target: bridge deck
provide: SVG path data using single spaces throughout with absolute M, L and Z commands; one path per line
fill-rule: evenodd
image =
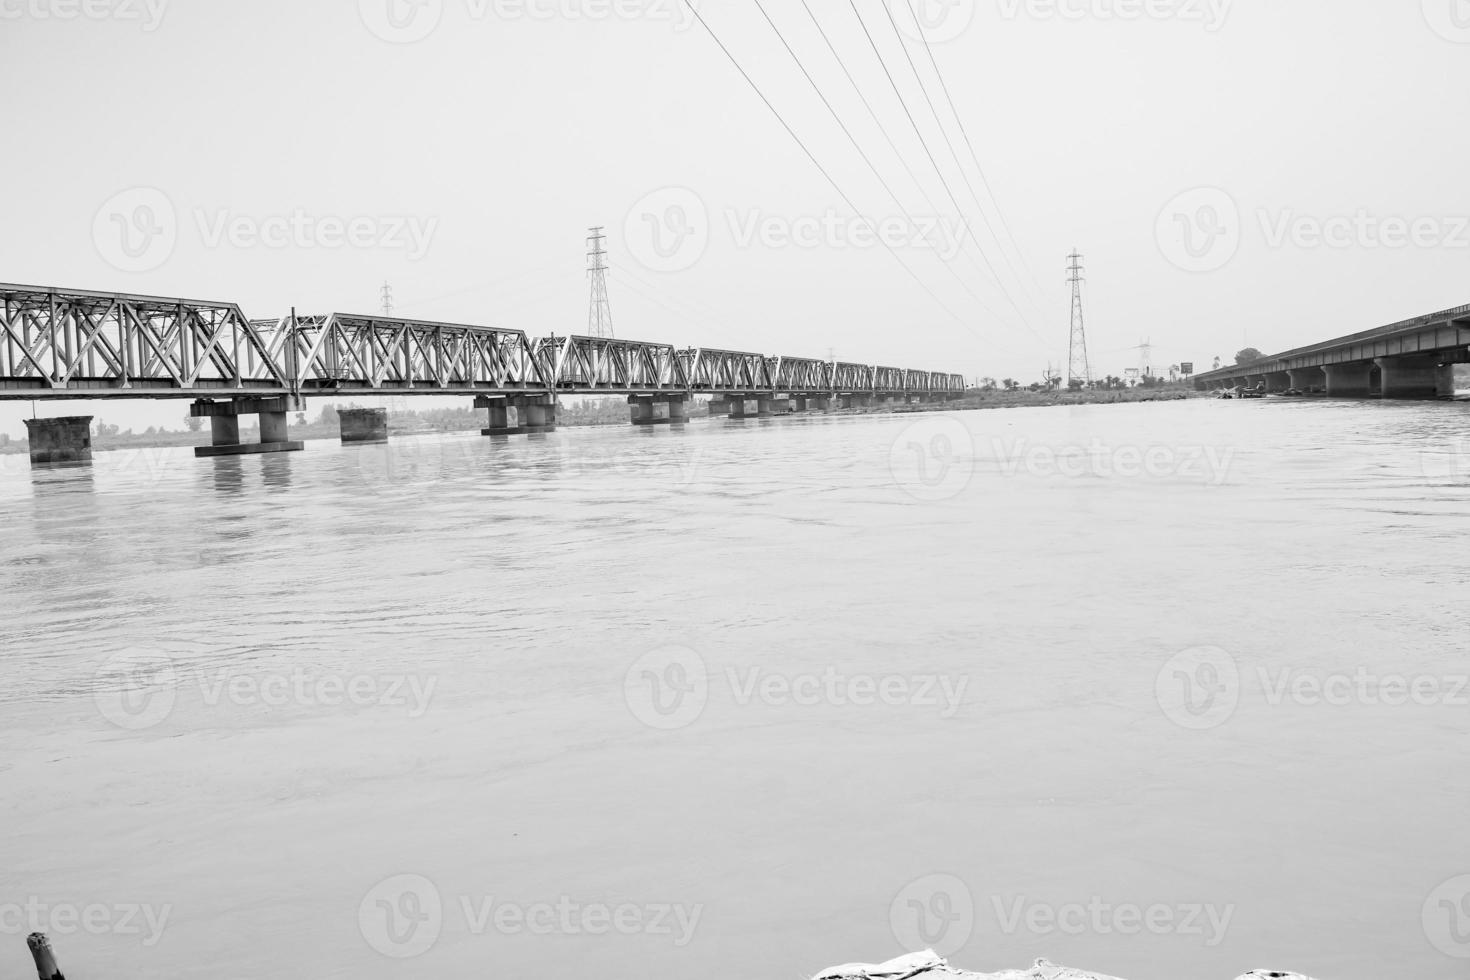
M 1445 352 L 1453 352 L 1453 360 L 1464 360 L 1470 344 L 1470 304 L 1416 317 L 1287 351 L 1244 365 L 1236 365 L 1196 375 L 1193 380 L 1199 386 L 1247 376 L 1396 356 Z

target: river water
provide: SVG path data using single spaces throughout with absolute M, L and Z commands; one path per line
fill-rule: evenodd
M 1038 957 L 1139 980 L 1221 977 L 1270 966 L 1341 980 L 1461 977 L 1470 951 L 1470 709 L 1463 614 L 1470 521 L 1470 420 L 1466 405 L 1266 400 L 694 423 L 681 429 L 575 429 L 503 440 L 459 433 L 356 448 L 312 441 L 303 453 L 196 461 L 187 449 L 100 453 L 90 468 L 31 471 L 21 456 L 0 465 L 0 665 L 0 974 L 25 973 L 24 932 L 49 931 L 69 976 L 156 978 L 524 976 L 799 978 L 836 962 L 883 959 L 929 945 L 973 970 L 1025 966 Z

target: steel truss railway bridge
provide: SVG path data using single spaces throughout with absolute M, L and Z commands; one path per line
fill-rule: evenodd
M 685 421 L 694 394 L 710 395 L 710 411 L 736 418 L 873 405 L 886 400 L 920 401 L 958 397 L 965 390 L 962 375 L 834 361 L 573 335 L 532 339 L 520 330 L 389 317 L 335 313 L 252 321 L 233 303 L 0 284 L 0 400 L 136 398 L 189 398 L 191 416 L 211 419 L 212 445 L 195 449 L 202 456 L 301 449 L 288 435 L 287 413 L 301 411 L 308 396 L 463 395 L 488 412 L 487 436 L 554 429 L 559 397 L 567 395 L 626 395 L 633 424 Z M 90 415 L 28 420 L 33 463 L 67 462 L 90 458 Z M 386 409 L 340 409 L 344 442 L 386 439 Z M 238 418 L 243 414 L 260 416 L 260 442 L 241 443 Z

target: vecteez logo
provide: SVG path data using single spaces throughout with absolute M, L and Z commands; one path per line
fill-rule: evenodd
M 1459 44 L 1470 44 L 1470 0 L 1421 0 L 1424 18 L 1429 27 L 1439 36 L 1445 40 Z

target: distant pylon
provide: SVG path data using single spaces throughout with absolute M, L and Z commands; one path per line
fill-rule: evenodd
M 1081 292 L 1082 274 L 1081 255 L 1075 250 L 1069 257 L 1068 280 L 1072 285 L 1071 318 L 1067 382 L 1069 389 L 1075 381 L 1080 381 L 1085 385 L 1091 383 L 1090 367 L 1087 353 Z
M 381 289 L 381 314 L 386 317 L 391 317 L 393 313 L 393 302 L 391 285 L 385 281 Z
M 590 336 L 610 338 L 614 335 L 606 282 L 606 271 L 603 226 L 588 229 L 591 233 L 588 237 L 588 271 L 590 279 L 590 298 L 588 332 Z

